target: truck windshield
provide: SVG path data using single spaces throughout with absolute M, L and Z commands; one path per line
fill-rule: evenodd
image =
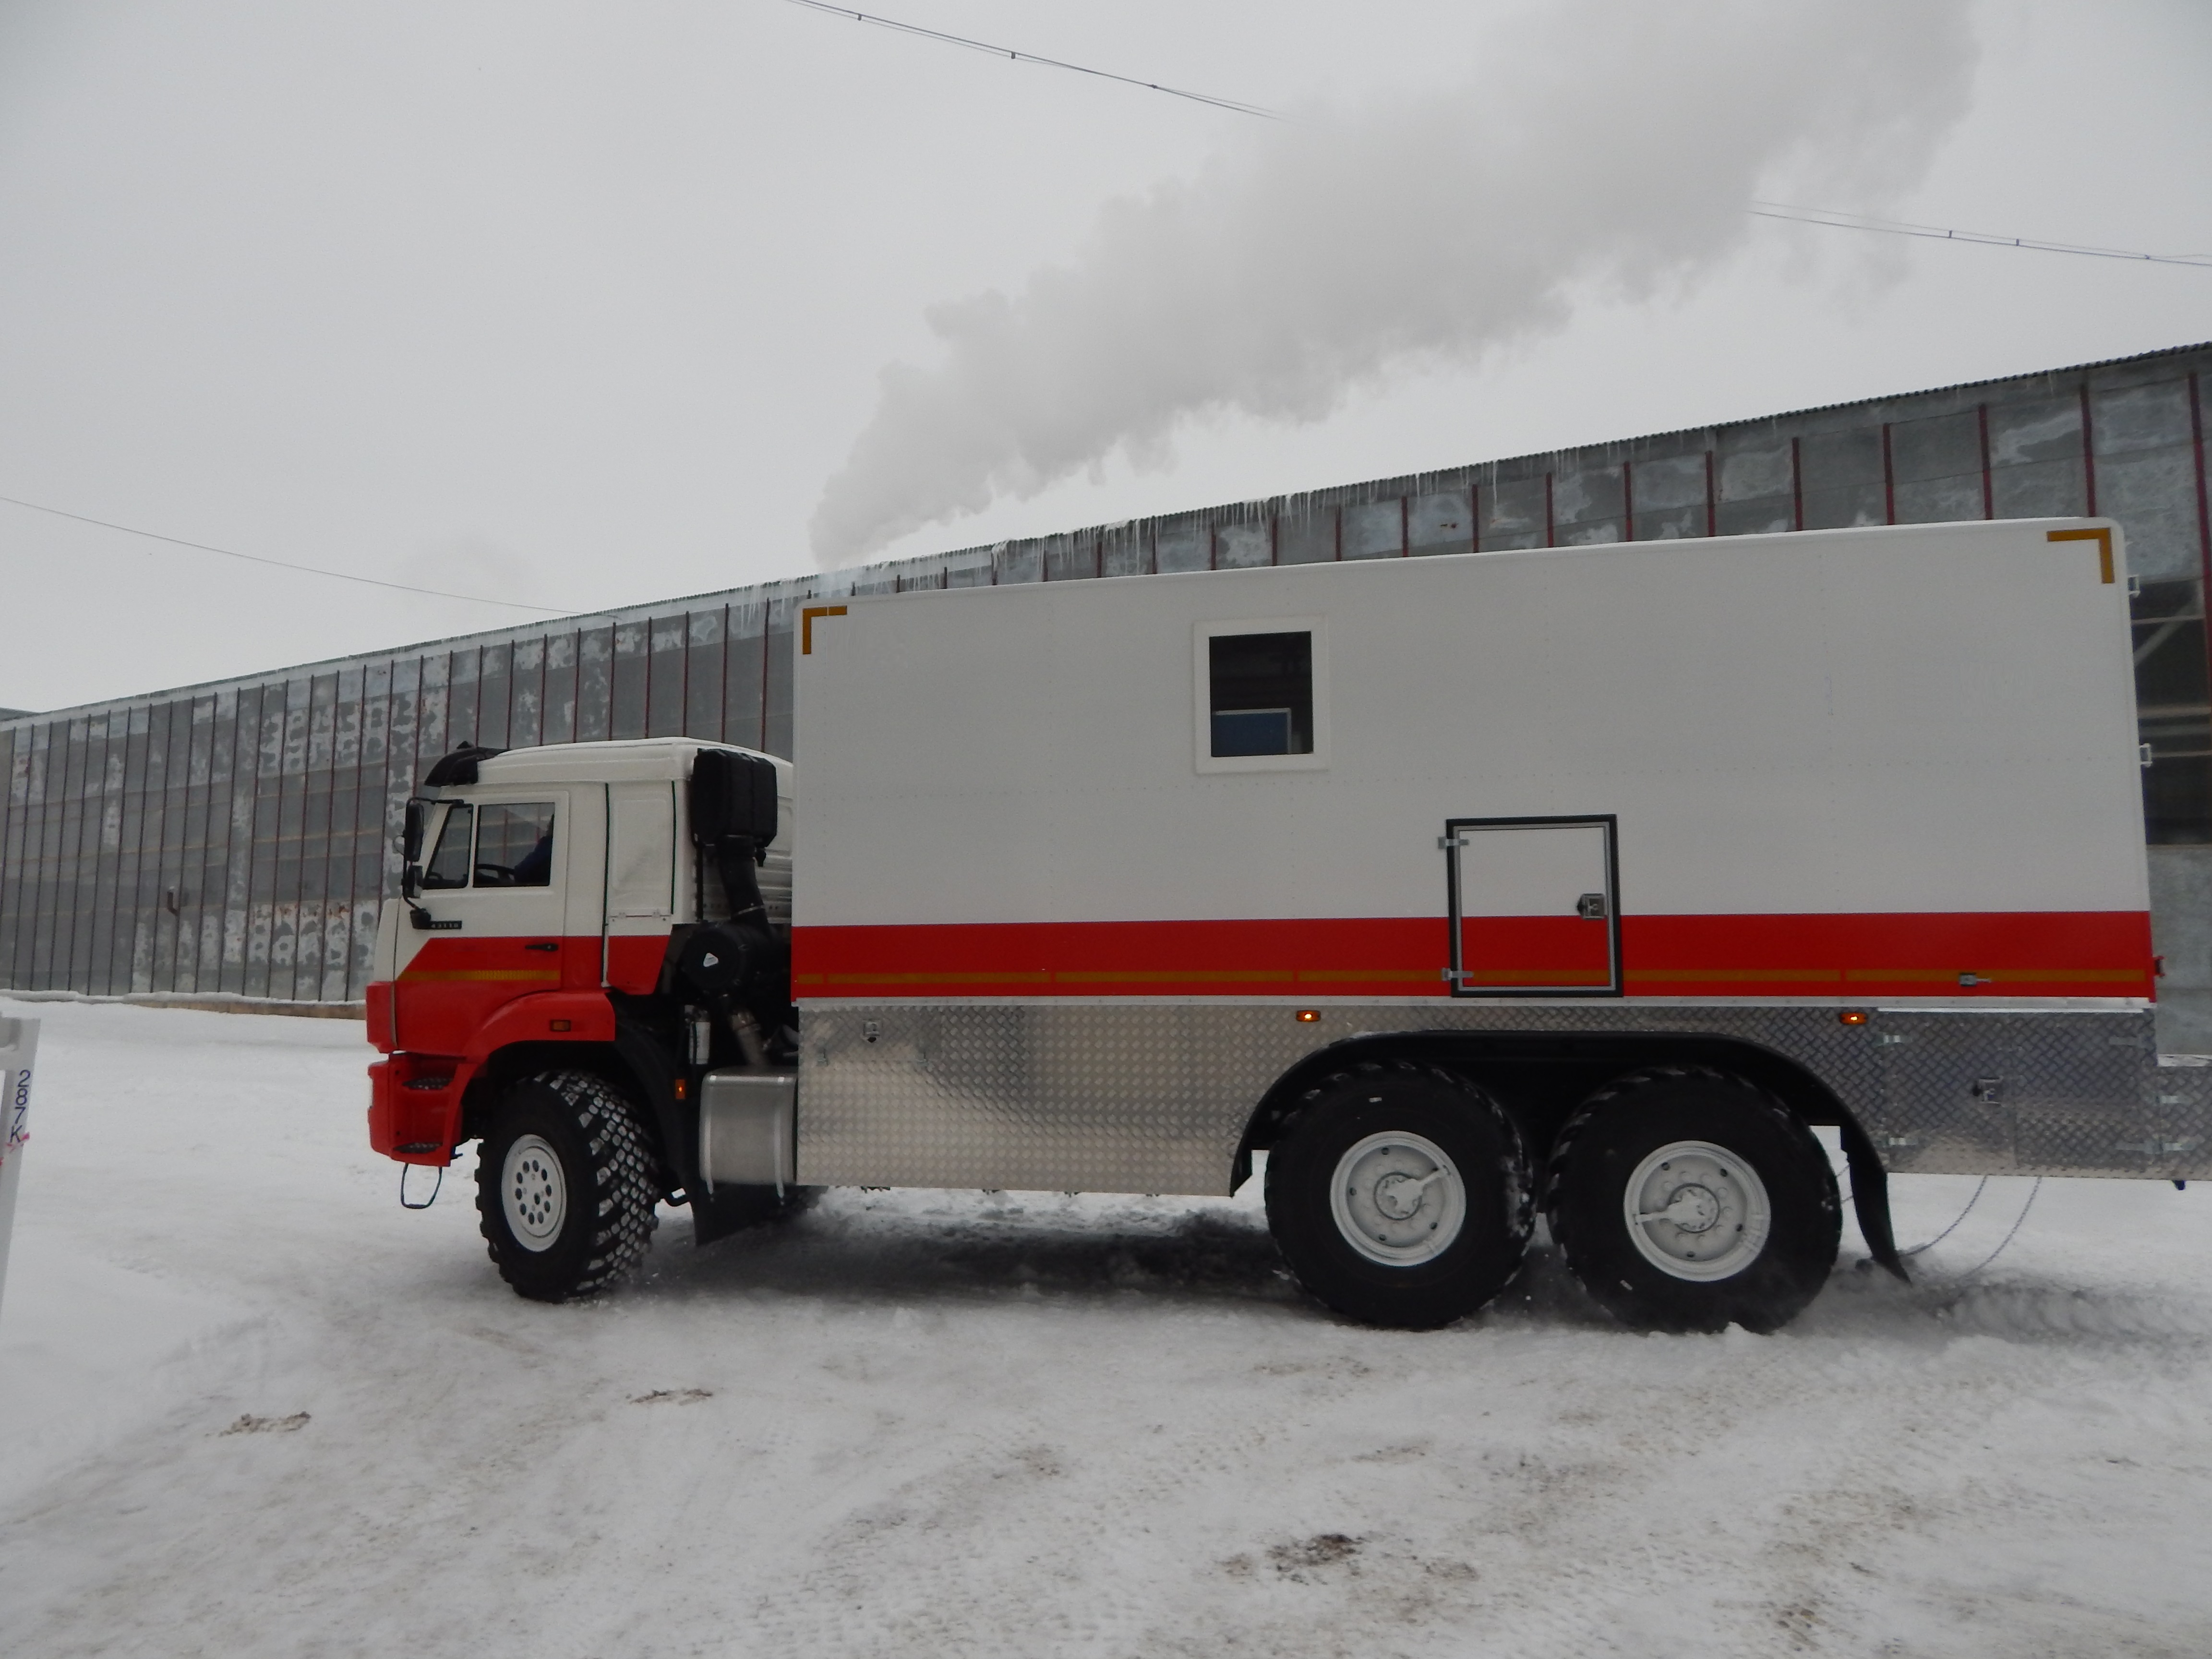
M 449 807 L 442 822 L 432 855 L 420 882 L 424 890 L 447 890 L 464 888 L 469 884 L 473 818 L 473 808 L 463 804 Z

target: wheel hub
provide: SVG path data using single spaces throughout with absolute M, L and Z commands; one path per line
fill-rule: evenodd
M 503 1162 L 500 1190 L 503 1212 L 511 1236 L 526 1249 L 539 1253 L 552 1247 L 566 1219 L 566 1180 L 556 1152 L 542 1137 L 532 1134 L 519 1137 L 508 1148 Z
M 1723 1209 L 1721 1200 L 1706 1187 L 1691 1183 L 1676 1189 L 1662 1213 L 1667 1222 L 1686 1233 L 1698 1234 L 1710 1231 L 1718 1220 Z
M 1447 1152 L 1424 1137 L 1404 1133 L 1370 1135 L 1348 1148 L 1338 1163 L 1331 1188 L 1331 1209 L 1344 1240 L 1367 1259 L 1391 1266 L 1416 1266 L 1443 1255 L 1458 1238 L 1464 1224 L 1467 1207 L 1465 1182 Z
M 1383 1176 L 1376 1185 L 1374 1197 L 1376 1206 L 1385 1218 L 1394 1220 L 1406 1220 L 1416 1216 L 1423 1206 L 1428 1188 L 1434 1176 L 1426 1181 L 1400 1171 L 1394 1171 Z
M 1755 1169 L 1734 1152 L 1712 1143 L 1683 1141 L 1663 1146 L 1644 1158 L 1628 1179 L 1624 1194 L 1624 1212 L 1631 1240 L 1645 1260 L 1673 1278 L 1708 1282 L 1729 1278 L 1748 1268 L 1762 1252 L 1772 1226 L 1773 1209 L 1764 1182 Z

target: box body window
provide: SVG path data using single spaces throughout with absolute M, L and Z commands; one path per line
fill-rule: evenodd
M 1312 754 L 1314 750 L 1313 635 L 1310 630 L 1215 635 L 1207 641 L 1211 756 L 1217 758 Z

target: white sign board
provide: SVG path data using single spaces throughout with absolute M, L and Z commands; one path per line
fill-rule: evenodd
M 16 1199 L 28 1136 L 27 1122 L 35 1051 L 40 1025 L 36 1019 L 0 1018 L 0 1294 L 3 1294 Z

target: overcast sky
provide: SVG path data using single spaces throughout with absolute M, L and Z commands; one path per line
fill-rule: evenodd
M 892 16 L 1293 112 L 1282 128 L 1155 94 L 925 42 L 769 0 L 340 5 L 0 0 L 0 494 L 283 560 L 565 609 L 636 602 L 810 571 L 822 557 L 888 556 L 2150 349 L 2212 337 L 2212 272 L 1738 222 L 1734 200 L 1755 188 L 1850 195 L 1810 204 L 1981 230 L 2160 252 L 2212 253 L 2212 6 L 2197 0 L 1859 6 L 1869 38 L 1824 42 L 1800 5 L 1713 0 L 1677 32 L 1608 25 L 1603 0 L 1543 9 L 1456 0 L 881 0 Z M 0 706 L 51 708 L 528 619 L 529 612 L 404 596 L 252 567 L 0 505 Z M 1274 306 L 1277 329 L 1185 373 L 1224 327 Z

